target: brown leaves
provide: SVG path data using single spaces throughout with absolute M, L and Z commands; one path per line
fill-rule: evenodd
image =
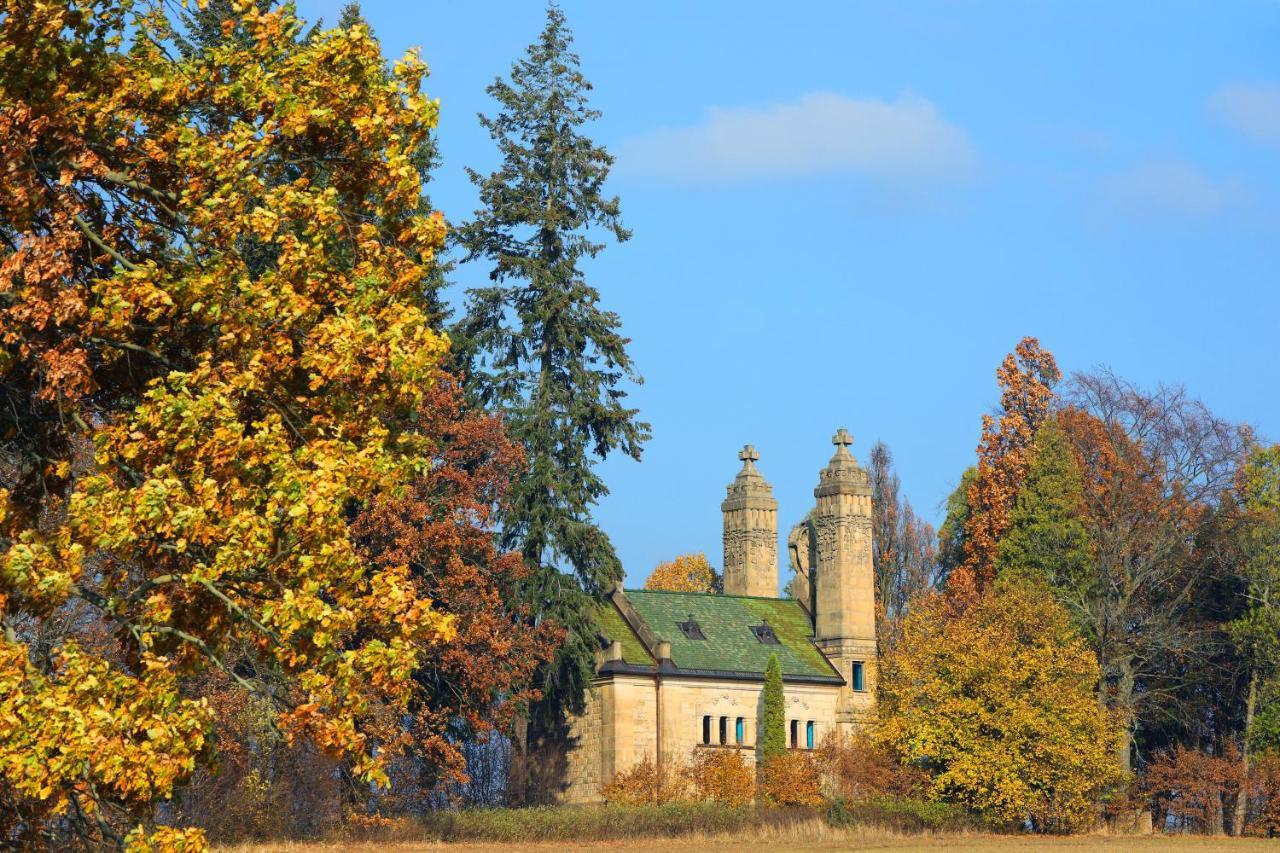
M 983 415 L 983 436 L 978 448 L 978 474 L 970 484 L 968 495 L 969 515 L 965 525 L 965 559 L 948 579 L 948 591 L 954 602 L 969 602 L 986 591 L 994 578 L 994 564 L 1000 540 L 1008 526 L 1008 517 L 1029 465 L 1031 446 L 1036 430 L 1048 415 L 1053 398 L 1053 387 L 1062 377 L 1052 355 L 1033 336 L 1021 340 L 1013 353 L 1007 356 L 997 371 L 997 378 L 1001 391 L 1001 408 L 999 418 Z

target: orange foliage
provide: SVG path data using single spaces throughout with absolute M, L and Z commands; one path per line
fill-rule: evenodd
M 645 756 L 638 764 L 628 770 L 616 774 L 613 780 L 601 790 L 605 802 L 628 805 L 656 804 L 684 799 L 688 792 L 687 780 L 684 773 L 670 771 L 665 768 L 660 770 L 649 757 Z
M 760 767 L 760 792 L 764 801 L 769 805 L 815 807 L 823 805 L 824 801 L 821 792 L 821 775 L 818 761 L 808 753 L 794 750 L 770 758 Z
M 690 784 L 696 799 L 717 802 L 733 806 L 749 804 L 755 797 L 755 768 L 745 760 L 743 750 L 736 748 L 705 748 L 695 750 L 687 771 Z
M 992 582 L 999 542 L 1009 525 L 1009 514 L 1026 475 L 1035 431 L 1048 415 L 1053 398 L 1053 387 L 1062 377 L 1053 355 L 1042 348 L 1035 337 L 1025 337 L 1005 359 L 997 371 L 997 378 L 1001 391 L 1001 410 L 999 416 L 983 415 L 982 440 L 977 449 L 978 458 L 977 475 L 970 484 L 967 495 L 970 512 L 965 524 L 965 558 L 948 579 L 948 590 L 953 602 L 965 603 L 984 593 Z
M 1141 789 L 1154 799 L 1158 814 L 1171 819 L 1180 828 L 1221 833 L 1224 820 L 1224 809 L 1229 808 L 1243 785 L 1247 785 L 1239 752 L 1233 743 L 1219 756 L 1178 744 L 1172 751 L 1162 753 L 1147 767 Z
M 429 789 L 435 784 L 466 782 L 467 774 L 458 734 L 483 736 L 507 726 L 515 712 L 539 694 L 529 686 L 534 669 L 551 657 L 564 632 L 549 621 L 535 624 L 526 606 L 518 602 L 518 584 L 528 571 L 518 553 L 497 554 L 492 528 L 495 511 L 523 460 L 522 451 L 505 436 L 499 418 L 467 410 L 459 385 L 443 376 L 437 384 L 425 392 L 417 427 L 433 448 L 431 466 L 406 492 L 379 497 L 352 525 L 364 553 L 378 566 L 408 565 L 419 595 L 434 600 L 436 609 L 453 617 L 455 634 L 428 642 L 416 677 L 419 701 L 398 745 L 422 760 L 408 786 Z
M 645 589 L 684 592 L 708 593 L 713 591 L 715 582 L 715 573 L 704 553 L 680 555 L 671 561 L 660 563 L 645 582 Z

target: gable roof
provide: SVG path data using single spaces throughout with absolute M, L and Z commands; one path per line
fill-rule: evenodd
M 673 671 L 694 675 L 761 678 L 771 655 L 776 654 L 785 677 L 841 682 L 840 676 L 813 643 L 813 630 L 809 617 L 796 600 L 729 595 L 641 590 L 626 590 L 617 607 L 603 607 L 599 620 L 602 632 L 610 640 L 622 640 L 624 663 L 651 666 L 654 662 L 641 637 L 670 642 Z M 751 628 L 767 623 L 777 638 L 777 644 L 760 642 Z M 706 639 L 691 639 L 678 625 L 692 616 Z M 643 623 L 635 626 L 628 625 L 628 617 Z

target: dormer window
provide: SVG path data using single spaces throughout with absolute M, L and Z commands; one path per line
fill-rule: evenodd
M 691 613 L 686 622 L 676 622 L 677 626 L 688 640 L 706 640 L 705 635 Z
M 751 626 L 751 630 L 759 643 L 771 645 L 779 645 L 779 641 L 771 626 L 766 622 L 760 625 Z

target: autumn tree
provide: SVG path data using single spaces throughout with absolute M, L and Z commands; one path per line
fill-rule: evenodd
M 917 517 L 909 501 L 901 493 L 900 479 L 894 468 L 892 454 L 884 442 L 877 442 L 871 449 L 868 470 L 872 491 L 872 534 L 877 616 L 877 636 L 882 645 L 890 643 L 909 602 L 918 595 L 932 587 L 936 579 L 935 533 L 931 525 Z
M 905 761 L 928 772 L 930 797 L 961 804 L 999 822 L 1018 823 L 1029 820 L 1040 831 L 1061 832 L 1085 829 L 1094 818 L 1098 798 L 1124 778 L 1110 756 L 1122 734 L 1111 713 L 1100 707 L 1094 690 L 1100 674 L 1092 652 L 1071 626 L 1067 613 L 1043 586 L 1000 578 L 991 593 L 957 614 L 939 597 L 907 613 L 901 642 L 885 660 L 878 737 Z
M 1182 701 L 1202 702 L 1207 660 L 1216 650 L 1212 640 L 1218 628 L 1196 611 L 1207 578 L 1197 556 L 1198 538 L 1229 491 L 1251 440 L 1248 428 L 1220 419 L 1179 387 L 1162 387 L 1147 393 L 1110 373 L 1074 375 L 1064 397 L 1067 404 L 1056 416 L 1082 477 L 1085 526 L 1090 545 L 1089 573 L 1069 588 L 1058 588 L 1059 597 L 1095 652 L 1101 669 L 1100 699 L 1121 714 L 1131 735 L 1116 754 L 1121 767 L 1131 768 L 1138 736 L 1181 714 Z
M 543 33 L 512 68 L 509 80 L 498 79 L 486 90 L 498 102 L 498 114 L 480 120 L 500 150 L 501 166 L 489 175 L 468 171 L 484 206 L 457 231 L 465 262 L 487 262 L 491 285 L 469 290 L 465 316 L 456 329 L 471 395 L 502 414 L 509 433 L 523 446 L 528 461 L 501 515 L 503 547 L 518 549 L 531 569 L 521 592 L 538 619 L 553 618 L 568 630 L 554 662 L 540 671 L 539 686 L 544 698 L 533 707 L 533 734 L 559 733 L 567 712 L 577 712 L 594 669 L 595 635 L 591 601 L 622 579 L 621 565 L 606 534 L 593 522 L 592 509 L 608 490 L 593 464 L 617 451 L 638 459 L 650 430 L 625 403 L 624 381 L 637 381 L 617 315 L 600 307 L 600 292 L 583 277 L 582 264 L 605 248 L 592 237 L 601 231 L 621 242 L 630 236 L 621 223 L 618 199 L 602 192 L 614 158 L 582 132 L 599 114 L 587 104 L 590 87 L 571 48 L 572 36 L 562 12 L 552 4 Z
M 404 727 L 402 772 L 404 785 L 425 798 L 443 784 L 455 786 L 468 781 L 463 745 L 507 729 L 513 716 L 539 697 L 531 683 L 535 668 L 549 660 L 563 632 L 552 622 L 530 626 L 529 610 L 519 599 L 520 586 L 529 571 L 517 552 L 497 553 L 494 525 L 497 510 L 524 461 L 521 451 L 505 434 L 499 417 L 477 413 L 466 406 L 459 386 L 444 376 L 424 396 L 414 429 L 430 443 L 431 465 L 405 490 L 379 495 L 352 524 L 362 551 L 375 566 L 408 566 L 419 596 L 434 602 L 436 609 L 453 617 L 454 633 L 430 640 L 413 675 L 417 687 L 410 705 L 411 716 L 394 721 Z
M 184 56 L 161 5 L 9 3 L 0 7 L 0 150 L 8 169 L 0 188 L 0 616 L 5 634 L 0 642 L 0 839 L 32 843 L 55 825 L 79 830 L 90 843 L 117 843 L 209 755 L 210 706 L 179 695 L 179 680 L 211 666 L 268 704 L 281 731 L 348 760 L 354 773 L 370 783 L 388 778 L 368 719 L 409 705 L 425 650 L 454 636 L 456 618 L 433 607 L 405 565 L 370 565 L 350 533 L 351 512 L 369 495 L 395 493 L 431 464 L 430 444 L 410 427 L 447 351 L 422 288 L 444 230 L 440 217 L 422 215 L 420 177 L 412 159 L 436 122 L 436 105 L 420 92 L 425 66 L 411 53 L 388 73 L 380 49 L 363 28 L 316 33 L 305 39 L 291 7 L 235 9 L 222 28 L 240 36 Z M 229 666 L 227 649 L 247 644 L 287 683 Z M 72 633 L 45 647 L 46 625 L 73 621 Z M 159 830 L 161 843 L 176 841 L 178 830 Z
M 1062 377 L 1052 355 L 1041 347 L 1036 338 L 1026 337 L 1005 359 L 997 371 L 997 380 L 1002 393 L 998 415 L 983 415 L 982 438 L 977 450 L 978 458 L 977 472 L 966 493 L 968 512 L 964 528 L 964 560 L 950 576 L 947 589 L 957 601 L 966 601 L 986 591 L 994 576 L 994 565 L 1000 541 L 1008 527 L 1009 515 L 1027 470 L 1034 434 L 1050 412 L 1054 387 Z
M 645 589 L 684 592 L 711 593 L 716 591 L 719 579 L 717 574 L 702 552 L 695 554 L 683 554 L 670 561 L 658 564 L 645 582 Z

